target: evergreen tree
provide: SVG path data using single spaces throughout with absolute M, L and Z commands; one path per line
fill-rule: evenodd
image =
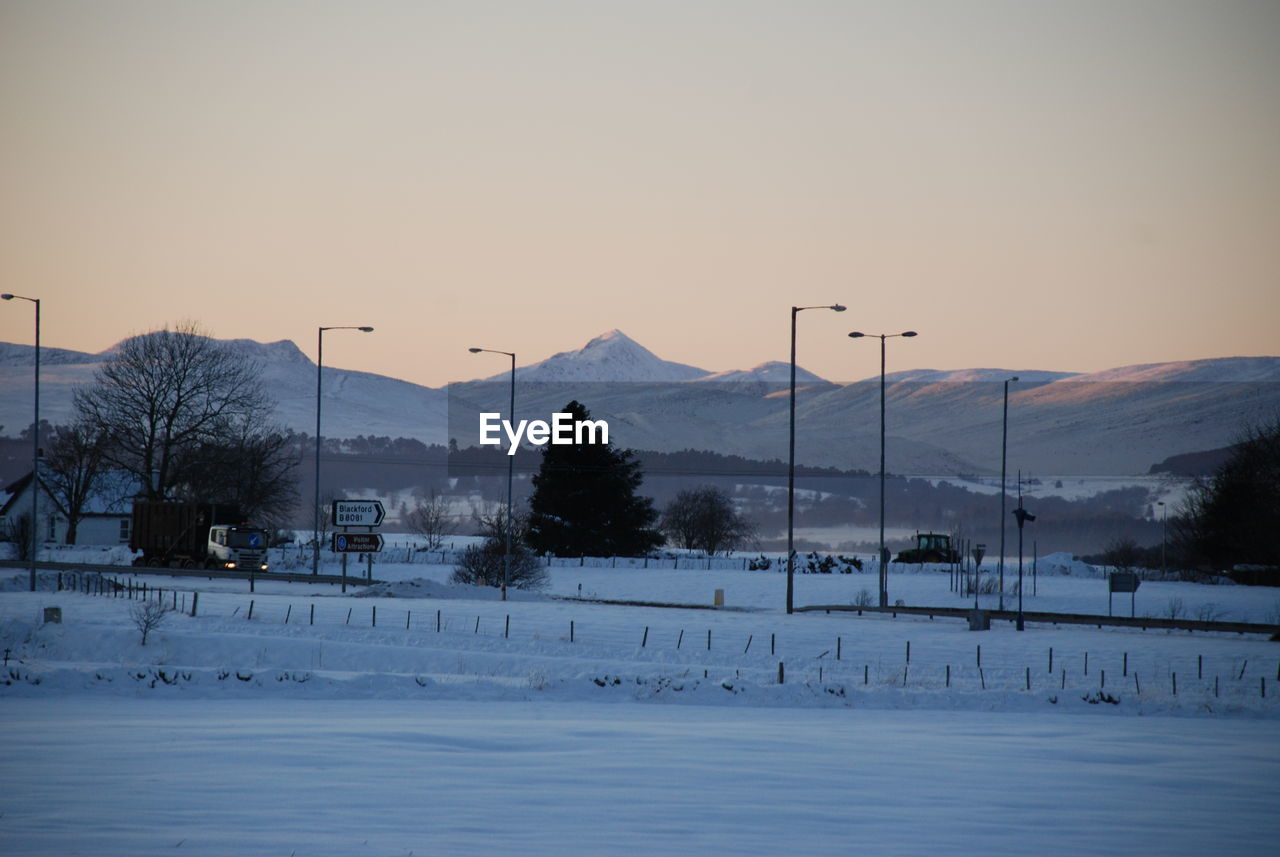
M 631 450 L 615 450 L 611 444 L 576 444 L 549 444 L 544 450 L 539 471 L 534 477 L 526 542 L 536 551 L 563 556 L 634 556 L 646 554 L 663 542 L 662 536 L 653 528 L 658 515 L 650 499 L 636 494 L 643 478 L 639 462 L 633 460 Z M 563 410 L 577 422 L 589 419 L 590 413 L 578 401 L 571 401 Z

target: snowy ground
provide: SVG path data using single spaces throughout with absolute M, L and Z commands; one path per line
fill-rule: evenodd
M 978 634 L 958 620 L 814 613 L 784 614 L 785 576 L 774 571 L 553 568 L 547 592 L 500 602 L 493 592 L 448 587 L 448 566 L 381 564 L 374 574 L 397 583 L 372 591 L 259 580 L 250 594 L 244 581 L 145 577 L 188 612 L 198 590 L 198 616 L 172 614 L 143 648 L 128 613 L 138 601 L 68 592 L 25 592 L 26 572 L 1 572 L 0 642 L 8 659 L 0 683 L 0 729 L 6 740 L 0 779 L 0 854 L 404 855 L 409 854 L 972 854 L 1072 853 L 1260 854 L 1280 847 L 1280 646 L 1263 637 L 1029 625 L 1023 634 L 1004 623 Z M 1275 622 L 1280 594 L 1271 589 L 1146 582 L 1137 594 L 1137 613 Z M 1054 574 L 1044 559 L 1028 609 L 1107 613 L 1106 584 L 1065 559 Z M 963 605 L 944 571 L 893 574 L 889 597 L 911 604 Z M 796 576 L 797 604 L 849 603 L 876 580 L 869 574 Z M 584 603 L 552 595 L 711 605 L 715 589 L 725 590 L 726 610 L 668 609 Z M 44 607 L 61 607 L 61 624 L 40 623 Z M 1128 596 L 1116 596 L 1115 612 L 1128 616 Z

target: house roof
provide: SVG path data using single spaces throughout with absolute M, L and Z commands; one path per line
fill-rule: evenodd
M 122 470 L 111 470 L 101 475 L 94 490 L 86 500 L 81 514 L 85 516 L 123 516 L 131 514 L 132 501 L 141 491 L 141 484 L 134 475 Z M 33 473 L 29 472 L 3 489 L 3 504 L 0 508 L 0 516 L 7 515 L 10 509 L 29 488 Z M 44 493 L 65 513 L 57 499 L 51 495 L 46 484 Z

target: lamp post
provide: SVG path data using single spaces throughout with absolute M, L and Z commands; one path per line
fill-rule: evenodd
M 1004 607 L 1003 597 L 1004 593 L 1003 579 L 1005 548 L 1006 479 L 1007 461 L 1007 427 L 1008 405 L 1008 389 L 1009 383 L 1019 381 L 1016 375 L 1004 381 L 1004 394 L 1002 444 L 1001 495 L 1000 526 L 1000 553 L 998 561 L 999 573 L 999 610 L 1003 611 Z
M 914 331 L 907 331 L 897 334 L 865 334 L 857 331 L 847 334 L 851 338 L 876 337 L 880 339 L 881 370 L 880 377 L 880 457 L 879 480 L 879 607 L 888 607 L 887 588 L 887 566 L 888 562 L 885 545 L 885 491 L 886 469 L 885 459 L 886 429 L 886 339 L 896 337 L 910 338 L 919 335 Z
M 1167 577 L 1166 555 L 1167 533 L 1167 508 L 1164 501 L 1157 501 L 1157 505 L 1161 507 L 1162 515 L 1162 534 L 1161 557 L 1161 566 L 1162 578 Z
M 793 613 L 794 603 L 794 503 L 795 461 L 796 346 L 797 316 L 800 311 L 811 309 L 827 309 L 837 312 L 844 312 L 846 307 L 841 304 L 819 306 L 791 307 L 790 322 L 790 380 L 789 425 L 788 494 L 787 529 L 787 561 L 786 610 L 787 614 Z
M 505 548 L 501 600 L 507 600 L 507 589 L 510 576 L 512 549 L 512 537 L 513 521 L 512 517 L 514 450 L 509 450 L 506 502 Z M 510 397 L 508 419 L 514 425 L 514 408 L 516 356 L 513 352 L 473 347 L 468 349 L 472 353 L 492 353 L 505 355 L 510 358 Z
M 1016 621 L 1016 630 L 1022 632 L 1025 628 L 1023 605 L 1023 536 L 1024 524 L 1028 521 L 1035 521 L 1035 516 L 1025 510 L 1022 498 L 1020 472 L 1018 485 L 1019 489 L 1018 506 L 1013 512 L 1018 524 L 1018 605 Z
M 16 299 L 25 300 L 34 304 L 35 313 L 34 366 L 34 419 L 32 429 L 33 465 L 31 489 L 31 534 L 30 557 L 30 591 L 36 591 L 36 568 L 39 539 L 38 507 L 39 481 L 38 469 L 40 457 L 39 430 L 40 422 L 40 299 L 7 293 L 0 296 L 5 301 Z
M 321 511 L 320 488 L 320 459 L 322 442 L 321 431 L 321 411 L 322 395 L 321 391 L 323 336 L 324 332 L 330 330 L 357 330 L 363 332 L 372 332 L 374 328 L 367 326 L 323 326 L 318 328 L 317 353 L 316 431 L 315 435 L 314 494 L 313 566 L 312 571 L 313 575 L 318 575 L 320 548 L 319 542 Z

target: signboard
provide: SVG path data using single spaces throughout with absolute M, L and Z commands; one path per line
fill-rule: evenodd
M 332 548 L 334 552 L 341 553 L 355 552 L 362 553 L 369 553 L 380 552 L 383 547 L 383 538 L 381 534 L 375 533 L 343 533 L 333 535 L 333 541 Z
M 1139 576 L 1135 573 L 1123 572 L 1114 572 L 1109 575 L 1108 615 L 1112 615 L 1112 598 L 1114 593 L 1131 593 L 1131 618 L 1136 614 L 1136 592 L 1140 584 Z
M 1116 572 L 1110 574 L 1109 578 L 1110 584 L 1110 592 L 1115 593 L 1131 593 L 1136 592 L 1140 584 L 1139 576 L 1135 573 Z
M 385 516 L 385 510 L 380 500 L 334 500 L 333 505 L 332 523 L 336 526 L 347 527 L 375 527 L 380 525 Z

